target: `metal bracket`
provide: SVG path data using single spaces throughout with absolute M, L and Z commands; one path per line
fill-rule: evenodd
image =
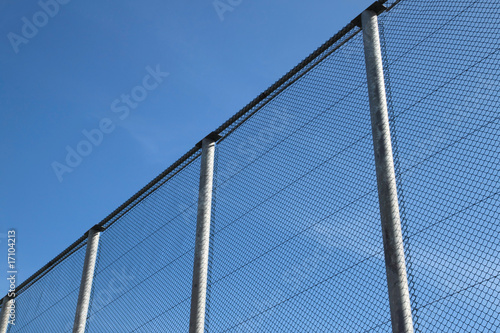
M 100 232 L 102 232 L 106 229 L 104 228 L 98 224 L 95 225 L 91 228 L 89 229 L 92 230 Z
M 220 133 L 214 132 L 212 132 L 206 136 L 206 137 L 204 138 L 209 139 L 215 142 L 222 138 L 219 134 Z M 195 145 L 196 147 L 201 149 L 202 147 L 202 141 L 204 140 L 202 140 Z
M 364 11 L 369 10 L 374 12 L 378 15 L 387 10 L 387 6 L 386 8 L 383 3 L 384 2 L 376 1 Z M 361 19 L 361 14 L 354 19 L 355 24 L 360 28 L 362 28 Z

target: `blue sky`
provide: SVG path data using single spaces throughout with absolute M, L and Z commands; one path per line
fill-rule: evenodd
M 366 8 L 372 1 L 269 1 L 256 0 L 230 1 L 232 10 L 218 13 L 211 0 L 184 2 L 145 1 L 137 2 L 125 0 L 91 3 L 74 0 L 55 6 L 53 1 L 42 1 L 52 16 L 39 14 L 43 6 L 36 1 L 15 2 L 0 0 L 0 95 L 2 108 L 0 114 L 0 144 L 3 160 L 1 167 L 0 241 L 4 251 L 7 230 L 14 228 L 17 232 L 18 282 L 24 280 L 64 249 L 187 151 L 197 142 L 258 95 Z M 68 169 L 62 169 L 70 149 L 84 151 L 87 155 Z M 79 144 L 86 139 L 84 132 L 92 134 L 97 145 L 87 146 Z M 126 102 L 126 95 L 134 94 L 140 102 Z M 108 131 L 101 136 L 94 133 L 100 126 Z M 157 74 L 156 81 L 152 72 L 169 74 Z M 53 166 L 58 165 L 59 177 Z

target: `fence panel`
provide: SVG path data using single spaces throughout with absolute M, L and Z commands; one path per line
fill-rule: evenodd
M 192 272 L 193 262 L 200 161 L 199 154 L 195 155 L 169 174 L 156 185 L 153 191 L 133 205 L 102 233 L 87 327 L 87 332 L 152 332 L 156 331 L 179 332 L 188 331 Z
M 16 313 L 16 318 L 15 325 L 8 325 L 8 333 L 15 333 L 51 332 L 58 333 L 72 332 L 81 278 L 83 263 L 85 258 L 86 246 L 86 240 L 61 260 L 43 272 L 43 274 L 35 281 L 19 291 L 15 299 Z
M 392 100 L 394 143 L 398 156 L 398 179 L 402 211 L 402 219 L 410 271 L 409 281 L 417 332 L 480 332 L 493 331 L 500 327 L 499 303 L 500 225 L 498 218 L 500 210 L 500 111 L 500 11 L 498 1 L 448 1 L 444 0 L 425 2 L 404 0 L 380 18 L 384 27 L 386 58 L 386 67 Z
M 259 106 L 259 110 L 244 122 L 237 122 L 225 132 L 231 132 L 217 147 L 215 193 L 209 293 L 208 330 L 215 332 L 243 332 L 388 331 L 390 327 L 381 230 L 379 214 L 362 38 L 359 28 L 355 28 L 343 38 L 325 51 L 318 59 L 328 55 L 315 66 L 291 79 L 292 84 L 283 89 L 280 94 Z

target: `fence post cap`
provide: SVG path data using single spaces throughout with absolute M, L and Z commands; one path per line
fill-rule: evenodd
M 204 139 L 209 139 L 215 142 L 222 138 L 221 137 L 220 134 L 214 131 L 207 135 Z M 202 141 L 204 140 L 200 140 L 195 146 L 198 148 L 202 148 Z

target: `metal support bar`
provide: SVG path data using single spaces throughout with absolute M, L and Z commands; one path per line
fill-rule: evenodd
M 202 140 L 202 151 L 200 177 L 197 219 L 194 260 L 192 286 L 189 333 L 204 333 L 206 299 L 209 249 L 212 196 L 213 178 L 215 143 L 219 137 L 213 133 Z
M 407 278 L 400 218 L 394 169 L 390 130 L 388 117 L 385 87 L 377 15 L 375 11 L 369 9 L 363 12 L 361 16 L 369 98 L 378 190 L 385 259 L 392 326 L 393 333 L 413 333 L 412 317 Z
M 74 323 L 73 329 L 73 333 L 84 333 L 85 331 L 87 317 L 93 280 L 98 247 L 101 228 L 96 226 L 89 230 L 88 235 L 86 254 L 84 262 L 83 270 L 80 287 Z
M 0 333 L 6 333 L 8 328 L 9 320 L 10 308 L 14 301 L 14 300 L 7 296 L 6 295 L 3 299 L 2 303 L 2 307 L 0 315 Z

